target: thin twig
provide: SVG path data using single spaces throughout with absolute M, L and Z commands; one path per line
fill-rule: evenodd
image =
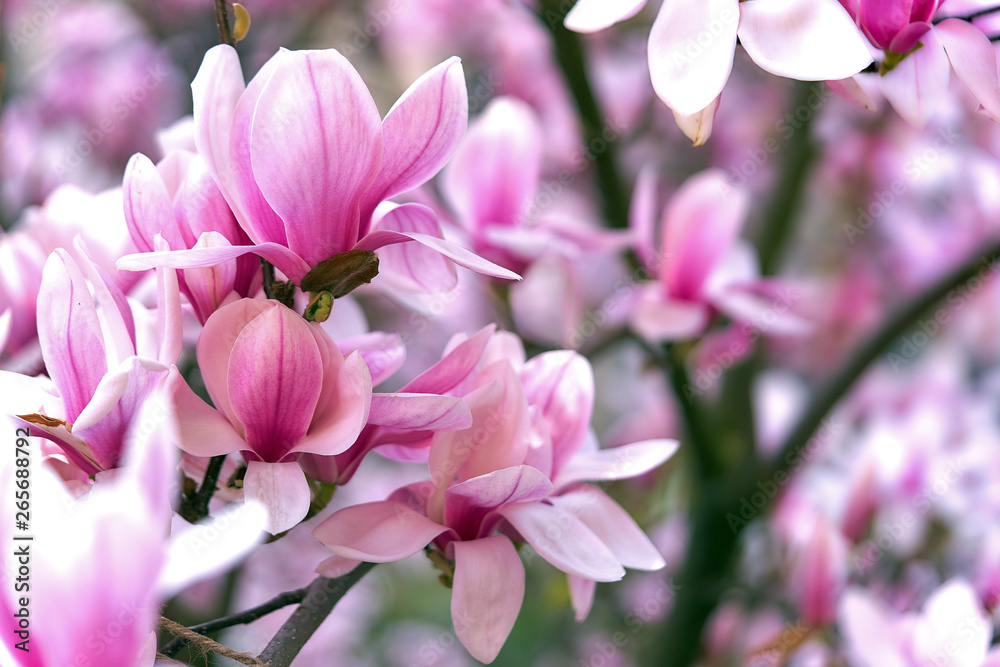
M 205 635 L 238 625 L 248 624 L 289 605 L 301 603 L 305 596 L 308 589 L 304 587 L 291 591 L 287 591 L 264 603 L 246 610 L 206 622 L 188 627 L 188 629 L 201 635 Z M 171 657 L 177 654 L 188 641 L 182 637 L 178 637 L 165 647 L 162 652 L 166 656 Z
M 180 508 L 178 512 L 183 518 L 191 523 L 196 523 L 209 514 L 209 503 L 216 489 L 219 476 L 227 455 L 220 455 L 211 458 L 207 467 L 202 484 L 198 491 L 191 496 L 183 495 Z
M 289 618 L 259 656 L 260 660 L 272 667 L 288 667 L 305 644 L 343 596 L 369 571 L 374 567 L 375 563 L 361 563 L 351 572 L 335 579 L 319 577 L 311 583 L 301 604 Z
M 218 26 L 220 39 L 220 43 L 235 46 L 236 42 L 232 32 L 231 26 L 229 21 L 227 4 L 226 0 L 215 0 L 215 6 L 216 22 Z

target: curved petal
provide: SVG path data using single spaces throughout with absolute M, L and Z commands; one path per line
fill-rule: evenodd
M 452 57 L 427 72 L 415 81 L 391 108 L 382 123 L 384 147 L 382 164 L 375 181 L 365 196 L 361 214 L 363 230 L 372 212 L 380 202 L 413 189 L 431 179 L 449 160 L 461 141 L 466 131 L 468 111 L 468 96 L 462 64 L 458 57 Z
M 607 547 L 587 526 L 572 514 L 552 505 L 540 502 L 528 502 L 504 506 L 498 510 L 531 545 L 540 556 L 564 572 L 597 581 L 618 581 L 624 576 L 624 569 Z
M 704 145 L 711 136 L 715 118 L 721 97 L 721 95 L 714 99 L 705 109 L 690 115 L 683 115 L 673 111 L 675 121 L 683 133 L 693 142 L 692 148 Z
M 265 461 L 278 462 L 307 434 L 320 395 L 323 371 L 319 350 L 307 323 L 298 314 L 283 306 L 276 304 L 258 315 L 241 330 L 229 354 L 228 390 L 233 412 L 244 426 L 248 446 Z
M 621 0 L 617 1 L 601 0 L 578 0 L 565 18 L 564 24 L 567 29 L 582 33 L 593 33 L 607 28 L 614 24 L 632 17 L 640 11 L 646 4 L 646 0 Z
M 371 374 L 372 386 L 377 385 L 392 376 L 402 366 L 406 359 L 406 349 L 402 339 L 398 334 L 388 334 L 377 331 L 347 338 L 337 337 L 336 343 L 341 352 L 346 355 L 356 351 L 360 353 Z
M 353 247 L 358 238 L 360 200 L 377 175 L 382 155 L 382 126 L 376 105 L 360 76 L 345 58 L 333 49 L 317 51 L 286 52 L 262 92 L 254 110 L 250 142 L 250 154 L 255 181 L 267 202 L 284 222 L 288 247 L 312 266 Z
M 1000 123 L 1000 85 L 995 50 L 989 38 L 972 24 L 956 19 L 948 19 L 935 26 L 934 31 L 936 37 L 940 40 L 957 76 L 968 88 L 993 120 Z
M 557 471 L 579 450 L 590 426 L 594 403 L 594 375 L 589 362 L 582 356 L 570 349 L 543 353 L 527 361 L 519 372 L 528 404 L 539 408 L 542 416 L 548 423 L 552 439 L 553 469 Z
M 983 604 L 972 585 L 960 579 L 952 579 L 940 586 L 925 602 L 922 621 L 914 635 L 913 651 L 915 660 L 918 664 L 933 664 L 946 657 L 948 667 L 981 667 L 991 644 L 992 624 L 983 609 Z
M 205 160 L 211 173 L 221 185 L 227 180 L 224 176 L 230 172 L 230 138 L 235 109 L 246 88 L 238 55 L 233 47 L 226 45 L 218 45 L 207 51 L 197 74 L 191 84 L 193 100 L 194 140 L 198 152 Z M 228 189 L 223 186 L 223 193 Z
M 847 12 L 837 0 L 767 0 L 759 2 L 747 2 L 740 5 L 739 39 L 749 55 L 759 67 L 775 75 L 807 81 L 842 79 L 855 75 L 873 61 L 872 57 L 862 35 Z
M 542 155 L 542 131 L 535 112 L 527 103 L 513 97 L 499 97 L 489 103 L 486 109 L 471 127 L 460 149 L 443 174 L 442 187 L 444 194 L 463 222 L 474 230 L 490 225 L 516 226 L 526 213 L 525 209 L 538 186 Z
M 229 396 L 229 372 L 230 354 L 240 332 L 246 325 L 265 310 L 276 305 L 275 301 L 252 299 L 242 299 L 225 306 L 213 313 L 206 322 L 199 337 L 197 345 L 197 354 L 198 366 L 207 390 L 214 405 L 235 425 L 242 430 L 242 425 L 233 410 Z
M 573 575 L 567 575 L 572 606 L 574 610 L 574 617 L 577 622 L 583 621 L 587 616 L 592 606 L 596 589 L 596 582 L 592 580 L 583 578 Z
M 468 428 L 472 423 L 472 417 L 469 408 L 461 398 L 428 394 L 415 394 L 395 393 L 393 394 L 373 394 L 368 423 L 397 429 L 418 430 L 452 430 Z
M 304 473 L 296 462 L 274 463 L 250 460 L 248 464 L 244 482 L 244 495 L 246 499 L 258 502 L 267 510 L 268 517 L 264 529 L 273 535 L 289 530 L 299 523 L 307 515 L 310 504 L 310 489 Z
M 167 367 L 157 362 L 146 360 L 133 356 L 123 361 L 115 368 L 109 371 L 101 380 L 96 388 L 90 401 L 73 423 L 73 428 L 77 431 L 81 431 L 94 425 L 108 415 L 118 403 L 127 390 L 130 380 L 136 372 L 142 370 L 154 373 L 159 373 L 167 371 Z
M 902 642 L 897 639 L 892 623 L 891 612 L 866 590 L 858 588 L 849 588 L 842 596 L 839 605 L 839 627 L 844 635 L 849 653 L 859 664 L 883 667 L 907 667 L 912 664 L 903 653 Z
M 153 251 L 153 240 L 157 234 L 161 235 L 174 250 L 186 247 L 178 226 L 171 198 L 163 179 L 150 159 L 139 152 L 130 158 L 125 170 L 122 187 L 124 211 L 129 233 L 137 249 L 143 252 Z
M 453 263 L 439 253 L 419 243 L 398 243 L 380 248 L 380 276 L 394 283 L 404 290 L 428 293 L 437 293 L 449 291 L 457 285 L 457 272 Z M 417 208 L 393 206 L 378 222 L 376 227 L 381 230 L 423 234 L 438 238 L 444 237 L 436 216 L 426 214 L 423 208 Z
M 694 3 L 683 0 L 665 0 L 654 22 L 649 36 L 648 55 L 651 78 L 656 94 L 670 109 L 683 116 L 691 116 L 708 107 L 721 93 L 731 72 L 736 45 L 741 3 L 737 0 L 706 0 Z
M 651 571 L 660 569 L 666 565 L 663 557 L 645 534 L 624 509 L 602 491 L 592 486 L 582 486 L 568 493 L 551 499 L 552 504 L 576 516 L 606 545 L 617 560 L 625 567 Z
M 316 406 L 315 413 L 307 435 L 291 451 L 330 455 L 340 454 L 350 448 L 356 441 L 368 419 L 371 407 L 372 381 L 364 359 L 356 351 L 343 360 L 334 342 L 324 335 L 316 338 L 322 360 L 323 384 Z
M 207 404 L 191 390 L 175 366 L 170 371 L 164 386 L 164 391 L 168 406 L 168 417 L 179 448 L 195 456 L 208 457 L 232 453 L 245 449 L 246 445 L 241 435 L 221 413 Z
M 107 371 L 107 364 L 103 338 L 96 308 L 83 276 L 78 267 L 65 250 L 57 249 L 49 257 L 45 264 L 37 303 L 38 335 L 47 373 L 56 385 L 65 407 L 65 420 L 72 423 L 84 409 Z
M 707 306 L 701 303 L 675 300 L 663 298 L 661 285 L 655 283 L 643 289 L 630 314 L 630 323 L 637 333 L 648 341 L 655 342 L 671 340 L 680 340 L 697 336 L 704 330 L 708 323 L 710 312 Z
M 449 529 L 432 521 L 401 503 L 393 501 L 382 501 L 355 505 L 339 510 L 321 523 L 313 532 L 313 536 L 340 557 L 378 563 L 396 561 L 410 556 L 420 551 L 436 537 Z
M 443 358 L 403 387 L 401 391 L 416 393 L 442 394 L 451 390 L 468 376 L 478 365 L 496 329 L 496 325 L 491 324 L 482 328 L 475 334 L 457 345 L 445 354 Z
M 348 559 L 335 555 L 321 562 L 316 569 L 317 574 L 330 578 L 337 578 L 346 574 L 354 570 L 362 561 L 355 559 Z
M 217 232 L 204 232 L 202 236 L 209 235 L 209 240 L 200 241 L 194 249 L 131 254 L 120 258 L 116 265 L 119 270 L 140 271 L 151 268 L 162 267 L 181 269 L 209 267 L 233 260 L 248 253 L 254 253 L 269 261 L 294 283 L 298 284 L 310 269 L 303 259 L 284 246 L 269 242 L 251 246 L 230 246 L 225 238 Z
M 495 659 L 513 627 L 523 601 L 525 589 L 525 571 L 517 551 L 507 536 L 498 535 L 487 538 L 470 541 L 457 541 L 453 543 L 455 564 L 451 604 L 451 612 L 456 635 L 472 656 L 481 662 L 490 663 Z
M 538 500 L 549 496 L 554 490 L 552 484 L 544 474 L 531 466 L 522 465 L 507 468 L 473 478 L 455 485 L 445 491 L 445 523 L 465 539 L 472 539 L 481 536 L 481 523 L 486 514 L 505 504 Z
M 607 481 L 635 477 L 656 468 L 668 459 L 677 451 L 679 444 L 677 440 L 662 439 L 644 441 L 607 449 L 590 451 L 582 451 L 572 458 L 553 480 L 556 488 L 564 488 L 573 483 L 583 481 Z
M 464 248 L 448 240 L 424 234 L 383 230 L 372 232 L 354 246 L 359 249 L 376 250 L 385 245 L 415 241 L 437 252 L 459 265 L 486 276 L 511 280 L 520 280 L 520 276 L 516 273 L 487 260 Z M 405 204 L 397 207 L 394 211 L 410 207 L 427 208 L 417 204 Z
M 904 58 L 896 67 L 881 77 L 882 92 L 900 116 L 910 124 L 921 127 L 931 118 L 940 106 L 941 101 L 947 97 L 951 69 L 948 58 L 941 43 L 936 36 L 936 31 L 932 31 L 923 36 L 922 42 L 923 46 Z
M 749 205 L 749 196 L 746 191 L 732 188 L 725 173 L 719 169 L 710 169 L 689 178 L 675 193 L 664 211 L 661 226 L 663 237 L 662 260 L 664 267 L 660 277 L 669 288 L 671 297 L 696 300 L 701 296 L 704 283 L 715 267 L 736 241 L 744 224 Z

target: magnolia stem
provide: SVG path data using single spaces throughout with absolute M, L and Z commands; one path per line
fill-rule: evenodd
M 217 487 L 218 479 L 227 455 L 220 455 L 211 458 L 207 467 L 202 484 L 196 493 L 190 496 L 182 494 L 182 501 L 178 512 L 183 518 L 191 523 L 196 523 L 209 514 L 209 503 Z
M 374 567 L 375 563 L 361 563 L 351 572 L 335 579 L 319 577 L 311 583 L 301 604 L 279 630 L 258 658 L 272 667 L 288 667 L 306 643 L 344 595 L 369 571 Z
M 220 43 L 235 46 L 236 42 L 232 32 L 231 26 L 229 21 L 227 4 L 226 0 L 215 0 L 215 6 L 216 22 L 218 26 L 220 39 Z
M 299 589 L 285 592 L 266 602 L 246 610 L 206 622 L 188 627 L 188 630 L 202 635 L 206 635 L 230 627 L 247 624 L 259 619 L 277 610 L 293 604 L 301 603 L 307 592 L 308 588 L 304 587 Z M 178 637 L 163 649 L 162 653 L 171 658 L 178 653 L 188 641 L 183 637 Z

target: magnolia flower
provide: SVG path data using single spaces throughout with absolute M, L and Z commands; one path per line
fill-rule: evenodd
M 920 611 L 900 613 L 888 608 L 865 589 L 851 588 L 845 593 L 840 604 L 839 622 L 849 651 L 858 665 L 869 667 L 979 667 L 1000 657 L 996 651 L 987 656 L 992 634 L 992 628 L 973 589 L 963 580 L 951 580 L 940 587 L 928 598 Z
M 80 266 L 62 249 L 54 251 L 45 264 L 38 302 L 38 335 L 47 373 L 56 387 L 59 396 L 46 404 L 44 414 L 22 415 L 32 428 L 62 447 L 69 459 L 88 474 L 117 467 L 123 450 L 123 438 L 145 401 L 165 378 L 169 368 L 178 358 L 181 347 L 180 309 L 176 278 L 173 271 L 161 269 L 158 276 L 158 327 L 152 336 L 137 323 L 129 304 L 118 288 L 87 260 L 85 248 L 80 242 L 78 249 L 84 260 Z M 81 268 L 89 274 L 89 286 Z
M 419 204 L 403 204 L 383 215 L 373 230 L 373 214 L 379 203 L 415 188 L 435 175 L 451 155 L 464 134 L 467 120 L 467 94 L 460 60 L 451 58 L 418 79 L 382 120 L 366 86 L 349 62 L 337 50 L 277 52 L 246 86 L 235 49 L 224 44 L 209 50 L 193 83 L 195 143 L 242 228 L 255 245 L 220 247 L 209 242 L 190 250 L 129 256 L 120 260 L 119 267 L 135 270 L 158 265 L 186 268 L 212 266 L 252 252 L 269 260 L 296 285 L 318 263 L 352 249 L 375 250 L 386 245 L 416 241 L 470 269 L 496 277 L 517 278 L 516 274 L 498 267 L 439 237 L 434 213 Z M 409 267 L 418 282 L 421 265 Z
M 834 0 L 714 0 L 693 3 L 682 0 L 665 0 L 651 29 L 648 52 L 650 71 L 655 92 L 673 111 L 683 130 L 697 142 L 707 138 L 717 101 L 730 75 L 737 39 L 758 66 L 774 75 L 807 81 L 845 79 L 864 69 L 872 60 L 864 41 L 845 10 Z M 566 17 L 565 26 L 579 32 L 595 32 L 634 15 L 645 5 L 645 0 L 579 0 Z
M 636 236 L 638 254 L 657 279 L 643 287 L 633 306 L 630 323 L 640 335 L 652 341 L 675 340 L 697 336 L 705 330 L 715 312 L 720 311 L 742 324 L 745 328 L 787 334 L 804 332 L 806 324 L 792 312 L 793 299 L 779 283 L 761 278 L 753 250 L 738 239 L 750 203 L 747 192 L 731 187 L 722 170 L 712 169 L 691 177 L 679 188 L 663 211 L 658 230 L 653 219 L 652 182 L 642 179 L 635 195 L 632 225 Z
M 944 0 L 921 0 L 910 3 L 888 2 L 881 0 L 840 0 L 872 45 L 885 53 L 878 78 L 882 92 L 901 116 L 912 124 L 922 127 L 936 111 L 946 96 L 952 69 L 977 99 L 985 115 L 1000 123 L 1000 84 L 995 52 L 989 38 L 971 23 L 954 18 L 931 22 Z M 854 91 L 846 94 L 870 106 L 867 96 L 857 87 L 846 89 L 834 85 L 837 92 Z
M 388 500 L 352 506 L 338 511 L 317 527 L 313 534 L 337 555 L 318 569 L 331 576 L 361 561 L 385 562 L 403 559 L 429 546 L 452 583 L 452 616 L 457 636 L 475 658 L 488 663 L 495 658 L 514 624 L 524 596 L 524 568 L 513 542 L 526 540 L 540 556 L 568 574 L 578 619 L 589 609 L 596 581 L 616 581 L 624 575 L 624 567 L 654 570 L 664 566 L 663 558 L 625 511 L 597 488 L 578 484 L 583 480 L 611 480 L 639 475 L 659 465 L 677 449 L 675 441 L 651 441 L 603 451 L 586 444 L 593 401 L 593 380 L 588 361 L 571 351 L 546 353 L 526 362 L 520 340 L 509 334 L 494 334 L 482 353 L 479 367 L 458 386 L 473 415 L 470 428 L 435 434 L 429 453 L 430 481 L 398 489 Z
M 162 602 L 194 582 L 228 569 L 260 542 L 265 512 L 258 506 L 248 505 L 230 509 L 192 527 L 175 515 L 172 529 L 170 499 L 176 489 L 176 453 L 165 436 L 157 397 L 147 401 L 123 438 L 129 444 L 120 469 L 99 473 L 80 498 L 60 480 L 48 465 L 39 466 L 33 437 L 24 447 L 31 462 L 31 541 L 16 539 L 27 533 L 14 532 L 12 521 L 0 528 L 0 536 L 9 547 L 0 558 L 0 578 L 7 582 L 0 594 L 0 663 L 28 667 L 55 665 L 152 665 L 156 650 L 155 623 Z M 0 464 L 0 486 L 5 510 L 13 517 L 18 478 L 13 455 Z M 30 599 L 28 632 L 19 624 L 23 598 Z M 19 572 L 25 552 L 32 572 L 26 579 Z M 16 646 L 27 639 L 27 652 Z
M 297 459 L 302 452 L 330 456 L 346 451 L 356 440 L 366 424 L 429 429 L 463 427 L 468 423 L 468 411 L 458 398 L 415 394 L 372 394 L 372 379 L 361 353 L 355 352 L 346 357 L 318 323 L 311 323 L 274 300 L 241 299 L 218 310 L 207 320 L 197 345 L 198 364 L 215 410 L 195 395 L 176 369 L 172 369 L 166 383 L 171 419 L 179 438 L 179 447 L 190 454 L 205 457 L 240 452 L 247 461 L 244 497 L 261 502 L 270 512 L 269 531 L 275 534 L 293 527 L 307 514 L 310 502 L 310 488 Z
M 129 231 L 136 246 L 141 252 L 152 252 L 154 239 L 159 233 L 171 249 L 199 247 L 223 247 L 249 244 L 250 240 L 240 227 L 201 156 L 185 151 L 178 150 L 169 153 L 156 167 L 144 154 L 133 155 L 126 168 L 123 185 L 125 215 Z M 247 255 L 211 267 L 185 269 L 178 276 L 180 290 L 188 299 L 202 325 L 218 307 L 235 298 L 250 296 L 260 265 L 255 256 Z

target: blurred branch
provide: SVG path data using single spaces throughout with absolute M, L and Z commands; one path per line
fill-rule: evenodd
M 811 132 L 813 116 L 817 112 L 808 105 L 810 97 L 819 94 L 821 82 L 795 82 L 789 114 L 801 123 L 798 127 L 793 127 L 793 133 L 788 139 L 782 152 L 784 158 L 769 200 L 763 209 L 763 224 L 758 245 L 761 273 L 766 276 L 776 273 L 785 248 L 793 233 L 793 223 L 806 188 L 810 172 L 809 165 L 819 153 Z M 797 114 L 803 108 L 809 111 L 804 121 Z
M 789 466 L 788 459 L 793 459 L 807 443 L 824 418 L 837 404 L 871 364 L 881 357 L 891 344 L 905 334 L 924 315 L 936 304 L 980 274 L 983 270 L 991 268 L 1000 258 L 1000 238 L 970 257 L 962 264 L 890 316 L 883 324 L 846 362 L 840 371 L 812 401 L 778 452 L 764 468 L 758 478 L 766 481 L 781 472 L 787 472 Z
M 869 366 L 936 304 L 992 266 L 1000 257 L 1000 240 L 994 240 L 886 320 L 882 327 L 848 359 L 842 369 L 814 399 L 782 446 L 777 455 L 755 466 L 737 466 L 724 478 L 709 481 L 692 503 L 690 540 L 685 562 L 676 578 L 678 592 L 671 612 L 666 620 L 656 648 L 657 664 L 666 667 L 688 667 L 696 661 L 700 652 L 705 624 L 721 600 L 733 575 L 739 536 L 748 522 L 740 515 L 742 502 L 772 483 L 777 490 L 790 474 L 789 467 L 828 413 L 841 400 Z M 776 492 L 758 512 L 758 516 L 765 515 L 780 494 Z
M 563 22 L 567 9 L 573 5 L 562 0 L 542 0 L 540 18 L 552 34 L 556 51 L 556 57 L 581 116 L 587 149 L 593 156 L 597 171 L 597 183 L 603 199 L 605 217 L 612 227 L 625 229 L 628 225 L 629 198 L 617 168 L 615 136 L 605 136 L 606 119 L 594 94 L 588 78 L 585 57 L 579 35 L 565 28 Z M 594 145 L 604 145 L 603 150 L 595 150 Z
M 690 444 L 690 449 L 698 474 L 698 478 L 702 480 L 711 479 L 718 476 L 723 470 L 717 456 L 718 437 L 705 415 L 704 406 L 696 399 L 686 365 L 686 357 L 675 344 L 669 343 L 663 346 L 664 355 L 655 355 L 664 371 L 669 377 L 676 401 L 681 410 Z
M 334 579 L 320 576 L 311 583 L 301 604 L 279 630 L 258 658 L 272 667 L 288 667 L 317 629 L 323 622 L 343 596 L 368 572 L 374 567 L 375 563 L 362 563 L 349 573 Z
M 236 41 L 233 35 L 228 15 L 227 0 L 215 0 L 215 6 L 216 22 L 218 26 L 220 39 L 220 44 L 226 44 L 230 46 L 235 46 Z

